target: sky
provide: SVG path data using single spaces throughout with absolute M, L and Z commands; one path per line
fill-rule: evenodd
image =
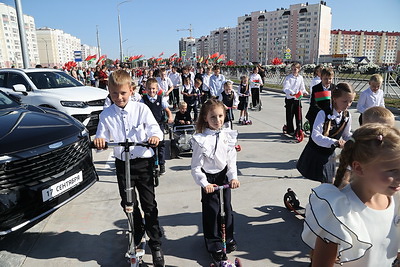
M 118 7 L 120 12 L 124 56 L 130 56 L 143 54 L 146 58 L 155 57 L 164 52 L 163 58 L 179 52 L 178 43 L 180 38 L 189 36 L 189 31 L 177 31 L 177 29 L 188 29 L 192 23 L 193 37 L 201 37 L 220 27 L 237 27 L 237 17 L 256 11 L 262 10 L 273 11 L 280 7 L 287 8 L 292 4 L 304 3 L 308 1 L 294 0 L 253 0 L 249 1 L 227 0 L 202 0 L 198 1 L 168 0 L 154 0 L 150 1 L 134 0 L 126 2 L 122 0 L 21 0 L 23 13 L 34 17 L 36 27 L 47 27 L 62 30 L 80 39 L 82 44 L 97 46 L 96 27 L 99 31 L 99 36 L 102 53 L 113 59 L 119 58 Z M 400 32 L 400 0 L 326 0 L 327 4 L 332 10 L 332 29 L 388 31 Z M 0 0 L 0 2 L 15 7 L 15 0 Z M 308 4 L 315 4 L 320 1 L 309 1 Z

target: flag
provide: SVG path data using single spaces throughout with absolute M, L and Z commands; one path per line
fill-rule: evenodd
M 213 54 L 209 57 L 212 59 L 220 57 L 219 56 L 219 52 L 217 52 Z
M 295 98 L 298 100 L 300 100 L 303 96 L 303 95 L 302 91 L 299 91 L 299 92 L 295 94 Z
M 94 55 L 90 56 L 90 55 L 84 60 L 87 61 L 92 61 L 96 59 L 97 57 L 97 55 Z
M 104 55 L 100 56 L 100 57 L 96 63 L 96 65 L 102 62 L 103 61 L 105 61 L 107 56 L 105 55 Z
M 222 54 L 217 58 L 217 63 L 221 62 L 221 61 L 225 60 L 225 56 L 226 55 Z
M 227 66 L 231 66 L 235 65 L 235 62 L 231 60 L 229 60 L 226 64 Z
M 201 63 L 202 63 L 204 59 L 202 55 L 198 62 Z
M 315 95 L 315 101 L 316 101 L 329 100 L 331 99 L 331 91 L 323 91 L 319 92 L 316 92 Z
M 172 58 L 173 58 L 177 56 L 177 53 L 174 53 L 174 54 L 169 57 Z
M 161 53 L 160 53 L 158 57 L 162 57 L 160 56 L 164 55 L 164 52 L 163 52 Z
M 274 65 L 279 65 L 283 63 L 281 59 L 276 57 L 276 58 L 273 59 L 271 63 Z
M 162 60 L 161 56 L 160 58 L 157 58 L 156 61 L 158 62 Z

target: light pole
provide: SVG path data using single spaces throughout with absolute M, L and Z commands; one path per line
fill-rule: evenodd
M 40 39 L 43 40 L 45 43 L 46 48 L 47 60 L 48 67 L 50 67 L 49 60 L 48 48 L 47 41 L 43 38 Z
M 122 4 L 129 2 L 131 2 L 131 0 L 125 0 L 127 1 L 123 1 L 117 4 L 118 18 L 118 23 L 119 35 L 120 51 L 120 62 L 124 61 L 123 60 L 123 54 L 122 41 L 121 24 L 120 19 L 120 15 L 119 6 Z

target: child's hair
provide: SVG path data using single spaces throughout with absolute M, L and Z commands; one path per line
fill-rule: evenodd
M 243 81 L 246 81 L 246 84 L 248 80 L 248 76 L 244 75 L 240 77 L 241 84 Z
M 179 108 L 186 107 L 187 107 L 187 103 L 183 101 L 179 102 L 178 106 Z
M 225 112 L 225 107 L 223 103 L 216 99 L 212 98 L 208 100 L 207 100 L 201 107 L 200 111 L 196 125 L 196 132 L 198 133 L 202 133 L 208 126 L 208 124 L 205 119 L 208 113 L 212 110 L 217 108 L 218 107 L 222 108 Z
M 195 85 L 201 86 L 202 82 L 199 78 L 196 78 L 195 81 Z
M 124 70 L 116 70 L 110 74 L 108 81 L 108 86 L 112 88 L 114 88 L 117 86 L 121 86 L 126 84 L 131 85 L 132 81 L 132 80 L 129 74 Z
M 301 64 L 298 62 L 296 62 L 292 64 L 292 67 L 295 67 L 300 69 L 301 68 Z
M 314 77 L 318 76 L 318 71 L 322 72 L 321 71 L 322 69 L 322 65 L 320 64 L 318 65 L 314 68 L 314 69 L 313 73 Z
M 146 89 L 148 89 L 151 84 L 158 84 L 158 82 L 156 78 L 149 78 L 146 82 Z
M 224 84 L 224 88 L 225 90 L 228 86 L 233 85 L 233 82 L 229 80 L 226 80 Z
M 378 123 L 387 124 L 393 127 L 395 123 L 395 119 L 393 113 L 388 109 L 384 107 L 380 106 L 375 106 L 370 108 L 369 108 L 363 112 L 362 117 L 363 124 L 370 123 Z
M 183 82 L 185 85 L 185 81 L 187 83 L 190 83 L 190 77 L 188 76 L 184 76 L 183 78 Z
M 345 172 L 348 166 L 351 166 L 354 161 L 357 161 L 364 164 L 369 164 L 381 161 L 388 161 L 400 159 L 400 130 L 394 127 L 377 123 L 369 123 L 362 126 L 355 131 L 350 140 L 346 142 L 340 156 L 340 160 L 339 167 L 336 174 L 334 185 L 338 187 L 341 183 Z
M 163 67 L 159 69 L 159 73 L 166 72 L 166 68 L 164 67 Z
M 221 69 L 220 68 L 220 66 L 218 65 L 214 65 L 212 69 L 213 71 Z
M 383 83 L 383 79 L 381 75 L 379 74 L 374 74 L 370 77 L 369 82 L 373 82 L 381 84 Z
M 324 76 L 332 77 L 334 76 L 334 72 L 332 68 L 328 67 L 324 68 L 322 68 L 321 73 L 321 77 Z

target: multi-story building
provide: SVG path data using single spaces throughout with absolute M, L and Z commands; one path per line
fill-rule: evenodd
M 18 27 L 18 23 L 15 8 L 4 4 L 5 3 L 0 3 L 0 12 L 1 16 L 0 27 L 0 67 L 23 67 L 23 62 L 21 44 Z M 29 66 L 32 67 L 39 63 L 39 58 L 34 18 L 27 15 L 23 15 L 24 25 L 26 37 L 29 60 Z
M 38 39 L 39 53 L 40 61 L 42 65 L 51 67 L 56 66 L 60 67 L 65 63 L 69 61 L 75 61 L 74 51 L 81 51 L 81 43 L 80 39 L 62 31 L 62 30 L 44 27 L 36 29 L 37 41 Z
M 237 28 L 224 27 L 210 32 L 209 38 L 210 54 L 218 52 L 225 55 L 227 60 L 232 60 L 236 62 L 236 56 L 237 32 Z M 205 54 L 201 56 L 208 56 Z
M 326 6 L 326 2 L 322 1 L 317 4 L 300 4 L 290 5 L 289 9 L 280 8 L 275 11 L 257 11 L 238 18 L 237 43 L 237 56 L 239 64 L 245 64 L 249 62 L 255 62 L 264 64 L 269 63 L 274 57 L 284 58 L 288 61 L 298 61 L 302 63 L 314 63 L 318 61 L 319 55 L 329 53 L 330 45 L 330 36 L 332 15 L 330 7 Z
M 349 57 L 367 57 L 372 62 L 378 64 L 396 64 L 400 63 L 400 32 L 385 32 L 363 31 L 341 30 L 331 30 L 331 54 L 345 54 Z
M 210 54 L 211 54 L 210 45 L 210 37 L 208 34 L 207 36 L 203 36 L 199 38 L 197 38 L 195 42 L 197 54 L 199 56 L 205 58 Z
M 89 56 L 96 55 L 100 54 L 98 52 L 98 47 L 91 46 L 84 44 L 81 45 L 82 57 L 82 62 L 84 62 L 84 60 Z M 92 62 L 91 66 L 93 66 L 95 65 L 95 61 L 93 62 Z
M 183 62 L 189 62 L 194 60 L 196 56 L 196 45 L 195 38 L 191 37 L 183 37 L 185 38 L 181 38 L 179 42 L 179 55 L 182 59 Z

